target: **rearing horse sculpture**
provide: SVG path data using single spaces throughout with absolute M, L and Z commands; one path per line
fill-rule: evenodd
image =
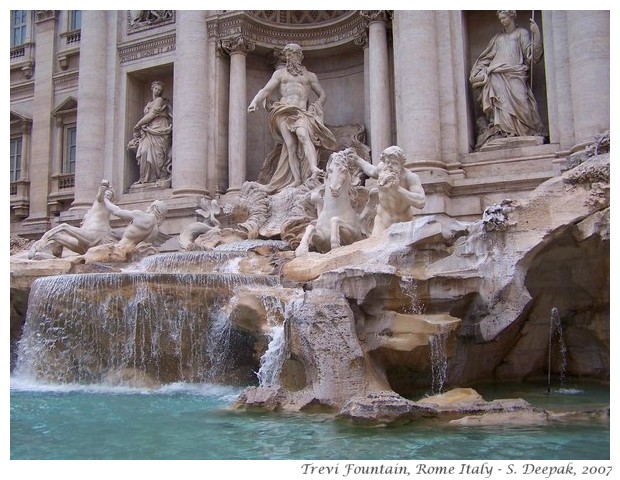
M 351 202 L 352 184 L 352 170 L 356 167 L 343 152 L 336 152 L 330 155 L 326 168 L 326 178 L 324 187 L 324 195 L 321 203 L 318 193 L 315 193 L 314 201 L 318 204 L 318 217 L 316 221 L 308 226 L 298 248 L 295 250 L 296 256 L 306 255 L 311 248 L 323 253 L 343 245 L 347 245 L 364 238 L 360 217 L 354 209 Z

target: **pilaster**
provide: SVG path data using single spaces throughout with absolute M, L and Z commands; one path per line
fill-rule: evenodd
M 56 33 L 56 12 L 52 10 L 35 11 L 35 37 L 36 41 L 35 58 L 34 86 L 32 128 L 33 139 L 31 148 L 30 165 L 22 166 L 22 169 L 27 170 L 30 183 L 29 187 L 30 209 L 28 218 L 24 220 L 24 229 L 35 234 L 46 230 L 49 224 L 48 202 L 49 184 L 52 153 L 52 125 L 49 112 L 53 109 L 54 93 L 53 84 L 54 62 L 54 41 Z M 24 141 L 22 145 L 27 145 L 31 142 Z

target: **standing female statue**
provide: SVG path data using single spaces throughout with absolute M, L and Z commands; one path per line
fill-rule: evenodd
M 133 139 L 128 143 L 128 149 L 135 150 L 137 162 L 139 166 L 139 180 L 134 184 L 141 184 L 152 183 L 170 178 L 172 131 L 172 117 L 170 104 L 162 96 L 164 89 L 164 84 L 160 81 L 154 81 L 151 86 L 152 94 L 152 100 L 148 102 L 144 109 L 144 115 L 134 127 Z
M 504 30 L 492 37 L 487 47 L 479 56 L 472 67 L 469 79 L 474 89 L 481 89 L 479 100 L 489 125 L 484 133 L 484 141 L 500 137 L 533 136 L 543 135 L 544 128 L 538 112 L 537 104 L 529 83 L 529 71 L 542 56 L 542 44 L 539 26 L 530 18 L 531 39 L 527 30 L 515 24 L 516 10 L 501 10 L 496 13 Z

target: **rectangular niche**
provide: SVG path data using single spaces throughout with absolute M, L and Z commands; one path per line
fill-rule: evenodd
M 485 50 L 494 36 L 502 31 L 502 26 L 497 15 L 497 11 L 464 11 L 464 21 L 467 38 L 466 40 L 465 77 L 467 84 L 467 88 L 472 129 L 470 137 L 473 145 L 476 140 L 476 134 L 475 127 L 477 119 L 484 116 L 479 100 L 477 99 L 478 93 L 474 91 L 468 79 L 472 67 L 481 53 Z M 549 133 L 547 94 L 544 49 L 541 61 L 535 64 L 533 71 L 533 93 L 538 105 L 538 111 L 544 126 L 545 136 Z M 533 12 L 522 10 L 517 11 L 515 24 L 530 32 L 530 22 Z M 542 38 L 544 43 L 544 29 L 541 11 L 534 11 L 534 17 L 540 29 Z
M 127 146 L 133 138 L 133 128 L 144 115 L 145 106 L 152 100 L 152 83 L 156 81 L 163 82 L 165 87 L 162 96 L 170 103 L 172 114 L 174 106 L 173 91 L 173 63 L 127 73 L 126 90 L 126 112 L 122 138 L 124 138 L 125 165 L 123 171 L 123 191 L 128 192 L 140 176 L 140 170 L 133 151 L 128 150 Z

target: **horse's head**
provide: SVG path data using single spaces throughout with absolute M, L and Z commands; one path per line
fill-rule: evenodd
M 351 184 L 350 160 L 348 158 L 343 152 L 335 152 L 330 155 L 326 168 L 326 184 L 329 188 L 332 196 L 337 197 L 343 192 L 347 192 Z

